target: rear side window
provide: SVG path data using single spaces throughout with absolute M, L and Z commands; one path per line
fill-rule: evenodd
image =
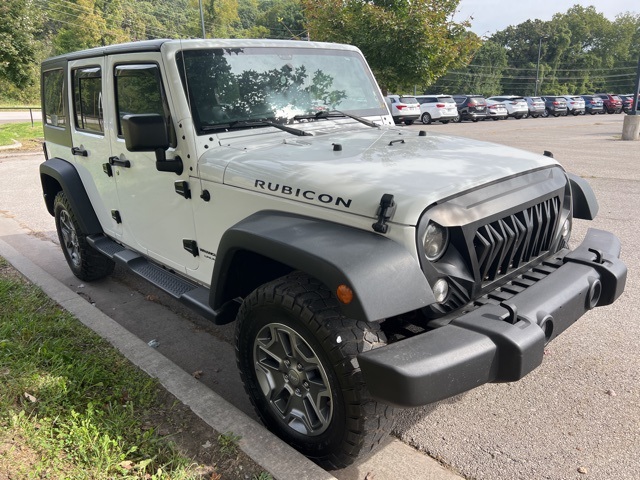
M 64 127 L 66 124 L 66 118 L 64 108 L 64 73 L 62 69 L 58 69 L 48 71 L 43 73 L 43 107 L 45 114 L 45 124 L 56 127 Z
M 92 133 L 102 134 L 104 130 L 102 106 L 102 86 L 101 69 L 97 67 L 77 69 L 73 71 L 73 81 L 75 125 L 77 129 Z
M 169 125 L 169 110 L 165 97 L 158 66 L 154 64 L 144 65 L 120 65 L 115 68 L 115 84 L 117 101 L 118 133 L 122 137 L 121 119 L 126 115 L 133 114 L 158 114 L 164 117 Z

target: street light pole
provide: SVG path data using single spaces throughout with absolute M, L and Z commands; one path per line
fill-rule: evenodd
M 542 40 L 548 37 L 540 37 L 539 42 L 539 46 L 537 62 L 536 76 L 534 97 L 535 96 L 537 97 L 538 93 L 539 75 L 540 62 L 541 54 L 541 48 Z

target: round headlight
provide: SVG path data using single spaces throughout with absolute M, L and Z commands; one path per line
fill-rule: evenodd
M 444 253 L 448 244 L 448 230 L 435 222 L 431 221 L 427 226 L 424 237 L 423 244 L 424 251 L 427 259 L 432 262 L 438 260 Z

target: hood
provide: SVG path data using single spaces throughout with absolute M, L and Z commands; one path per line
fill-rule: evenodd
M 415 129 L 383 128 L 365 128 L 306 137 L 296 137 L 286 133 L 265 135 L 258 143 L 256 136 L 243 136 L 224 141 L 225 145 L 208 151 L 200 160 L 200 174 L 205 178 L 239 188 L 368 217 L 374 219 L 383 193 L 393 194 L 398 208 L 391 222 L 415 226 L 426 206 L 473 188 L 524 172 L 558 164 L 553 159 L 504 146 L 453 136 L 429 133 L 421 137 Z

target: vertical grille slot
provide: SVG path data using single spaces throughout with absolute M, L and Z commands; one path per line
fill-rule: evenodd
M 559 197 L 554 197 L 521 211 L 477 228 L 474 239 L 474 247 L 481 281 L 493 281 L 549 251 L 555 236 L 560 210 L 560 201 Z

